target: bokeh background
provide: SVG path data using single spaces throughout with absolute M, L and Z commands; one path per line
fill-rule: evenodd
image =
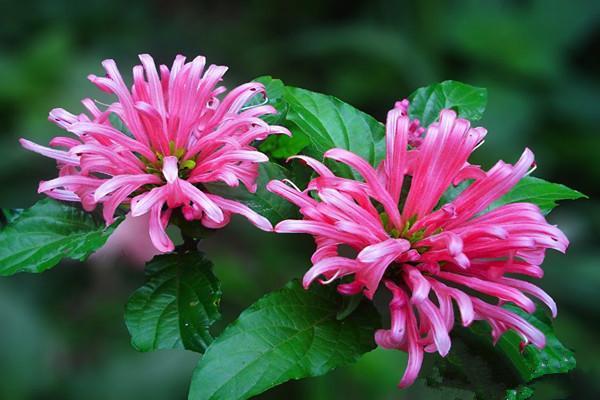
M 206 55 L 210 62 L 231 66 L 226 83 L 230 86 L 267 74 L 281 78 L 287 83 L 334 95 L 382 119 L 394 101 L 431 82 L 453 79 L 489 88 L 489 104 L 482 124 L 490 131 L 485 145 L 477 151 L 476 160 L 488 166 L 500 158 L 513 163 L 526 145 L 535 151 L 539 167 L 536 176 L 564 183 L 587 194 L 591 199 L 561 205 L 549 218 L 566 232 L 572 241 L 568 256 L 549 254 L 542 286 L 554 296 L 561 308 L 555 325 L 561 339 L 577 353 L 578 368 L 566 377 L 537 384 L 537 399 L 600 398 L 600 301 L 599 194 L 600 166 L 600 2 L 548 0 L 522 1 L 422 1 L 407 3 L 391 0 L 330 2 L 319 0 L 296 2 L 260 0 L 195 2 L 186 0 L 144 1 L 0 0 L 0 207 L 27 207 L 37 200 L 37 182 L 56 174 L 52 161 L 21 150 L 16 139 L 22 136 L 44 143 L 59 130 L 46 120 L 49 109 L 60 106 L 75 112 L 82 111 L 79 99 L 100 94 L 86 79 L 87 73 L 101 73 L 100 60 L 116 58 L 122 72 L 129 73 L 138 53 L 149 52 L 160 62 L 169 64 L 177 53 Z M 132 291 L 143 283 L 143 272 L 122 258 L 100 257 L 84 264 L 67 262 L 41 275 L 22 275 L 0 279 L 0 399 L 184 399 L 197 355 L 187 351 L 134 352 L 122 318 L 124 304 Z M 217 331 L 266 291 L 277 289 L 307 268 L 311 242 L 302 238 L 258 233 L 239 219 L 203 244 L 224 287 L 223 319 Z M 364 357 L 359 363 L 323 377 L 288 383 L 260 397 L 266 399 L 348 399 L 443 398 L 439 392 L 425 388 L 422 382 L 401 393 L 395 387 L 406 363 L 403 353 L 377 350 Z M 456 398 L 470 398 L 457 391 Z

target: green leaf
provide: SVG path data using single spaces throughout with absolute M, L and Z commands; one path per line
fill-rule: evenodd
M 576 362 L 573 352 L 564 346 L 557 337 L 553 330 L 551 321 L 543 310 L 539 310 L 532 314 L 527 314 L 517 307 L 508 304 L 504 307 L 519 315 L 541 331 L 546 335 L 546 345 L 542 350 L 530 345 L 521 352 L 519 346 L 521 339 L 516 333 L 511 331 L 502 336 L 497 345 L 510 360 L 524 382 L 528 382 L 539 377 L 550 374 L 566 373 L 575 368 Z
M 298 154 L 311 143 L 307 136 L 300 131 L 295 131 L 292 137 L 285 135 L 271 135 L 259 145 L 259 150 L 264 153 L 268 154 L 270 158 L 281 159 L 285 159 Z
M 107 228 L 94 214 L 88 213 L 78 208 L 49 199 L 43 199 L 11 220 L 0 232 L 0 275 L 5 276 L 21 272 L 40 273 L 56 265 L 64 258 L 68 258 L 83 261 L 94 251 L 103 245 L 118 224 L 118 222 Z
M 292 137 L 273 135 L 263 142 L 259 148 L 274 158 L 286 158 L 301 152 L 321 160 L 325 152 L 332 148 L 341 148 L 349 150 L 361 156 L 375 166 L 383 159 L 385 151 L 385 128 L 382 124 L 369 115 L 334 97 L 299 88 L 284 85 L 282 81 L 268 76 L 255 79 L 265 85 L 269 101 L 279 112 L 275 117 L 266 117 L 267 122 L 286 126 L 292 133 Z M 332 164 L 331 167 L 342 176 L 360 176 L 344 165 Z
M 497 400 L 504 399 L 505 394 L 509 389 L 517 387 L 520 383 L 510 364 L 497 349 L 493 347 L 486 337 L 482 337 L 462 328 L 458 328 L 452 331 L 452 345 L 450 353 L 444 358 L 436 357 L 432 371 L 426 378 L 427 385 L 439 389 L 451 388 L 472 391 L 477 399 L 486 400 Z
M 481 119 L 487 103 L 487 90 L 455 81 L 449 80 L 418 89 L 408 97 L 410 101 L 409 114 L 410 118 L 418 118 L 422 126 L 428 126 L 437 119 L 441 110 L 445 108 L 450 108 L 456 110 L 459 116 L 473 121 Z
M 551 322 L 542 309 L 531 315 L 512 305 L 505 305 L 507 309 L 521 316 L 545 334 L 547 343 L 545 349 L 539 349 L 529 344 L 521 353 L 520 348 L 521 337 L 515 332 L 511 331 L 504 334 L 494 347 L 491 340 L 490 328 L 485 322 L 476 322 L 468 329 L 459 328 L 453 331 L 452 350 L 445 359 L 438 358 L 432 375 L 427 378 L 429 385 L 437 387 L 451 387 L 471 390 L 481 399 L 525 399 L 532 395 L 532 390 L 525 385 L 546 375 L 566 373 L 574 369 L 576 363 L 573 352 L 564 346 L 555 335 Z
M 508 193 L 492 205 L 493 208 L 505 204 L 519 202 L 529 202 L 538 205 L 544 214 L 548 214 L 552 209 L 558 205 L 556 201 L 563 200 L 573 200 L 581 198 L 588 198 L 585 195 L 562 184 L 552 183 L 539 178 L 529 176 L 524 178 Z
M 352 314 L 361 304 L 363 299 L 363 293 L 355 295 L 349 296 L 343 296 L 342 301 L 342 308 L 338 312 L 336 316 L 337 320 L 342 320 L 346 318 Z
M 144 286 L 135 291 L 127 303 L 125 317 L 127 327 L 132 337 L 131 342 L 133 347 L 140 351 L 150 351 L 160 349 L 184 348 L 202 353 L 213 340 L 208 328 L 220 317 L 219 306 L 221 295 L 220 286 L 212 271 L 212 264 L 196 251 L 181 254 L 175 253 L 155 257 L 146 267 L 147 280 Z
M 271 135 L 259 145 L 259 150 L 267 154 L 272 158 L 277 159 L 284 159 L 297 154 L 307 146 L 310 142 L 306 136 L 299 131 L 296 131 L 293 136 L 281 135 Z M 287 125 L 285 120 L 288 109 L 288 105 L 284 97 L 285 84 L 279 79 L 274 79 L 270 76 L 264 76 L 255 79 L 255 81 L 262 83 L 265 87 L 267 95 L 267 103 L 274 107 L 278 111 L 273 115 L 266 115 L 262 117 L 268 123 L 274 125 Z M 264 104 L 264 100 L 257 95 L 246 107 L 255 105 Z
M 263 76 L 255 79 L 254 81 L 262 83 L 265 87 L 266 93 L 266 103 L 272 106 L 277 110 L 276 114 L 266 115 L 262 117 L 270 124 L 280 124 L 284 119 L 287 112 L 287 104 L 283 98 L 285 86 L 283 82 L 279 79 L 274 79 L 270 76 Z M 265 100 L 261 94 L 251 99 L 248 104 L 245 105 L 246 108 L 258 105 L 265 104 Z
M 334 97 L 294 87 L 285 86 L 284 97 L 288 105 L 286 120 L 293 135 L 302 134 L 306 136 L 310 144 L 304 149 L 304 153 L 317 159 L 321 160 L 326 151 L 333 148 L 340 148 L 348 150 L 362 157 L 373 165 L 378 164 L 383 158 L 385 154 L 385 128 L 382 124 L 369 115 Z M 352 171 L 344 165 L 336 164 L 333 168 L 342 176 L 350 176 L 359 177 L 358 173 Z
M 315 287 L 306 292 L 298 282 L 293 281 L 282 290 L 268 294 L 246 310 L 214 341 L 198 364 L 193 376 L 189 396 L 190 400 L 227 399 L 246 399 L 289 380 L 322 375 L 338 366 L 354 362 L 364 353 L 374 348 L 373 333 L 380 323 L 378 314 L 369 301 L 364 303 L 351 315 L 342 321 L 335 319 L 341 304 L 340 295 L 331 287 Z
M 259 176 L 257 180 L 257 191 L 253 193 L 248 192 L 245 187 L 240 186 L 233 188 L 221 183 L 211 184 L 205 184 L 205 187 L 212 193 L 231 199 L 238 200 L 269 220 L 273 223 L 296 216 L 297 211 L 295 206 L 282 198 L 268 191 L 265 187 L 269 181 L 275 179 L 281 180 L 287 178 L 289 173 L 287 169 L 275 163 L 267 162 L 259 165 Z
M 557 201 L 566 200 L 574 200 L 582 198 L 588 198 L 587 196 L 562 184 L 552 183 L 536 177 L 526 176 L 519 181 L 509 192 L 491 204 L 489 210 L 493 209 L 506 204 L 520 202 L 526 202 L 535 204 L 540 207 L 541 212 L 546 215 L 558 205 Z M 456 199 L 471 183 L 471 181 L 466 181 L 456 186 L 450 186 L 442 196 L 438 205 L 440 206 Z

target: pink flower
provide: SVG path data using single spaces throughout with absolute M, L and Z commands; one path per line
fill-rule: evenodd
M 98 203 L 102 203 L 104 218 L 107 224 L 113 223 L 115 210 L 122 204 L 130 204 L 132 217 L 149 214 L 149 232 L 153 245 L 162 252 L 173 251 L 173 244 L 166 233 L 165 228 L 174 209 L 180 209 L 186 220 L 200 220 L 205 227 L 216 228 L 227 224 L 232 213 L 243 215 L 262 230 L 272 230 L 270 222 L 242 204 L 210 193 L 203 184 L 221 181 L 230 186 L 238 186 L 240 182 L 251 192 L 256 190 L 258 163 L 268 161 L 267 157 L 252 146 L 253 141 L 265 139 L 270 134 L 290 134 L 285 128 L 266 124 L 259 116 L 276 112 L 270 105 L 245 106 L 257 95 L 266 93 L 263 85 L 255 82 L 244 84 L 221 96 L 227 89 L 218 85 L 227 67 L 212 65 L 205 69 L 205 57 L 197 57 L 187 64 L 184 56 L 177 56 L 171 68 L 162 64 L 158 70 L 152 58 L 145 54 L 140 56 L 141 64 L 133 67 L 133 84 L 129 90 L 112 59 L 103 61 L 106 77 L 89 76 L 90 81 L 102 90 L 117 97 L 117 101 L 100 110 L 94 101 L 86 99 L 82 102 L 89 114 L 74 115 L 62 109 L 51 110 L 49 119 L 75 137 L 53 137 L 48 148 L 23 139 L 19 140 L 25 148 L 56 160 L 60 177 L 40 183 L 38 191 L 60 200 L 80 202 L 86 210 L 93 210 Z M 114 125 L 108 117 L 117 116 L 124 129 Z
M 340 149 L 332 149 L 325 153 L 325 158 L 344 163 L 360 173 L 365 180 L 359 181 L 337 177 L 321 162 L 305 156 L 294 157 L 307 163 L 318 174 L 303 192 L 280 181 L 270 181 L 268 189 L 300 207 L 303 220 L 284 220 L 275 227 L 275 232 L 306 233 L 314 235 L 317 248 L 312 257 L 313 266 L 304 276 L 303 283 L 306 288 L 316 279 L 324 285 L 346 276 L 337 287 L 340 294 L 351 295 L 362 293 L 371 300 L 382 281 L 393 297 L 390 303 L 391 327 L 376 332 L 375 340 L 381 347 L 400 349 L 409 353 L 408 365 L 399 386 L 406 387 L 414 382 L 420 369 L 424 352 L 436 352 L 445 357 L 451 346 L 449 334 L 454 324 L 453 302 L 457 304 L 463 325 L 467 326 L 474 320 L 486 320 L 491 326 L 495 341 L 508 329 L 516 330 L 526 342 L 542 348 L 545 344 L 545 336 L 521 317 L 500 306 L 509 301 L 530 314 L 536 308 L 529 296 L 539 298 L 556 316 L 556 304 L 546 293 L 529 282 L 504 276 L 511 273 L 540 278 L 543 273 L 540 267 L 547 248 L 565 252 L 569 241 L 558 228 L 547 223 L 536 205 L 525 203 L 513 203 L 489 210 L 491 204 L 511 189 L 532 167 L 534 161 L 532 151 L 526 150 L 515 166 L 500 162 L 487 172 L 467 161 L 487 132 L 482 128 L 471 128 L 468 121 L 457 117 L 454 111 L 442 110 L 438 121 L 428 128 L 420 144 L 415 141 L 415 123 L 406 116 L 406 103 L 388 112 L 386 127 L 387 156 L 376 170 L 356 154 Z M 442 196 L 448 188 L 465 180 L 472 180 L 471 184 L 451 202 L 440 205 Z M 497 299 L 497 304 L 491 304 L 473 295 L 474 291 Z

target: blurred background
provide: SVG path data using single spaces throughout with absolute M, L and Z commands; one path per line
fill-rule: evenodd
M 600 290 L 600 206 L 599 195 L 600 153 L 600 1 L 421 1 L 410 4 L 394 0 L 348 1 L 336 4 L 321 0 L 307 0 L 297 3 L 272 0 L 220 1 L 130 1 L 0 0 L 0 207 L 27 207 L 37 200 L 37 181 L 55 176 L 53 161 L 22 150 L 16 141 L 21 135 L 43 144 L 60 131 L 46 120 L 49 109 L 60 106 L 77 113 L 83 110 L 78 100 L 100 94 L 86 79 L 88 73 L 101 74 L 100 60 L 113 57 L 127 77 L 138 53 L 150 52 L 158 62 L 170 64 L 176 54 L 207 55 L 209 62 L 231 66 L 225 81 L 228 87 L 269 73 L 287 83 L 334 95 L 382 119 L 394 101 L 410 94 L 415 88 L 451 78 L 489 89 L 489 104 L 482 124 L 489 130 L 486 144 L 477 151 L 476 161 L 490 167 L 498 158 L 513 163 L 525 147 L 533 148 L 538 162 L 537 176 L 565 184 L 587 194 L 591 199 L 562 204 L 549 218 L 566 232 L 572 243 L 567 257 L 551 253 L 545 264 L 546 275 L 540 284 L 557 300 L 560 310 L 556 325 L 559 337 L 576 352 L 578 368 L 566 377 L 537 384 L 536 399 L 600 398 L 599 294 Z M 0 399 L 184 399 L 198 355 L 184 351 L 161 351 L 142 355 L 131 348 L 122 316 L 127 296 L 143 283 L 143 271 L 120 258 L 100 257 L 84 264 L 68 262 L 41 275 L 22 275 L 0 279 Z M 260 233 L 245 221 L 238 220 L 203 244 L 224 287 L 223 318 L 217 331 L 265 292 L 278 288 L 307 269 L 312 243 L 305 238 Z M 266 399 L 440 399 L 443 395 L 420 382 L 405 392 L 394 388 L 405 367 L 405 356 L 399 352 L 376 350 L 357 363 L 323 377 L 288 383 L 260 397 Z M 467 394 L 456 391 L 455 398 L 470 398 Z

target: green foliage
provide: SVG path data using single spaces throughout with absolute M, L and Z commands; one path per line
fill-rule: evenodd
M 43 199 L 30 208 L 13 217 L 6 218 L 9 222 L 0 232 L 0 275 L 6 276 L 21 272 L 39 273 L 57 265 L 62 259 L 67 258 L 83 261 L 94 251 L 101 247 L 118 224 L 117 222 L 108 228 L 92 214 L 85 212 L 78 208 L 49 199 Z
M 202 353 L 213 340 L 208 328 L 220 317 L 219 306 L 221 295 L 219 282 L 212 272 L 212 263 L 195 251 L 181 254 L 175 253 L 156 257 L 146 267 L 147 282 L 131 296 L 126 307 L 125 320 L 130 333 L 132 346 L 140 351 L 148 351 L 160 349 L 184 348 Z
M 345 17 L 333 24 L 330 16 L 340 14 L 339 3 L 314 1 L 291 7 L 281 2 L 238 2 L 234 21 L 229 7 L 211 7 L 209 11 L 201 2 L 175 2 L 166 17 L 161 2 L 133 2 L 126 7 L 120 1 L 72 2 L 64 13 L 65 1 L 14 2 L 3 10 L 2 38 L 5 45 L 0 64 L 3 131 L 0 137 L 0 173 L 2 180 L 2 207 L 31 203 L 36 180 L 47 179 L 54 162 L 18 148 L 17 137 L 24 135 L 46 144 L 54 130 L 44 117 L 53 106 L 80 113 L 79 98 L 93 97 L 106 104 L 114 101 L 85 81 L 86 73 L 104 74 L 98 60 L 115 57 L 126 81 L 131 83 L 130 68 L 139 50 L 150 47 L 158 62 L 171 63 L 174 43 L 191 58 L 199 51 L 211 61 L 233 66 L 224 79 L 227 87 L 246 76 L 273 70 L 290 82 L 337 94 L 362 109 L 381 113 L 418 82 L 434 82 L 445 77 L 459 77 L 467 82 L 485 82 L 491 97 L 484 121 L 489 132 L 485 163 L 512 156 L 526 145 L 544 152 L 542 171 L 551 182 L 564 182 L 595 198 L 598 191 L 600 136 L 593 133 L 597 130 L 600 77 L 593 53 L 597 53 L 599 1 L 566 2 L 557 0 L 518 2 L 493 1 L 419 2 L 410 5 L 384 0 L 342 10 Z M 44 324 L 23 325 L 3 316 L 0 332 L 3 358 L 0 398 L 171 399 L 184 397 L 189 371 L 197 356 L 189 352 L 164 351 L 139 354 L 122 346 L 126 334 L 115 321 L 116 301 L 127 294 L 112 292 L 130 286 L 139 276 L 119 268 L 103 269 L 101 275 L 86 267 L 73 271 L 55 271 L 41 280 L 31 275 L 2 280 L 0 308 L 22 319 L 36 318 Z M 567 257 L 547 257 L 544 285 L 562 306 L 558 320 L 566 337 L 578 350 L 578 374 L 561 389 L 538 395 L 542 398 L 598 398 L 600 370 L 597 366 L 599 313 L 596 298 L 600 275 L 597 241 L 600 201 L 569 203 L 569 225 L 578 239 Z M 385 355 L 400 355 L 400 359 L 377 359 L 352 373 L 344 369 L 324 379 L 310 379 L 281 388 L 274 397 L 284 399 L 387 399 L 401 397 L 421 399 L 454 399 L 454 395 L 432 396 L 421 394 L 419 384 L 399 393 L 390 378 L 404 366 L 403 352 L 381 351 Z M 252 291 L 226 294 L 231 307 L 241 307 L 247 297 L 272 286 L 281 276 L 233 264 L 228 272 L 240 282 L 252 279 Z M 293 236 L 259 235 L 254 260 L 277 258 L 282 250 L 269 245 L 271 239 L 294 243 Z M 90 300 L 90 285 L 101 285 L 107 277 L 123 283 Z M 230 255 L 231 240 L 211 240 L 215 256 Z M 299 245 L 288 252 L 295 265 L 307 257 Z M 202 26 L 203 34 L 199 49 L 198 36 L 189 31 Z M 293 33 L 273 36 L 273 31 L 284 32 L 293 26 Z M 231 238 L 229 229 L 219 234 Z
M 524 382 L 528 382 L 534 379 L 550 374 L 566 373 L 575 368 L 576 362 L 573 352 L 564 346 L 559 340 L 554 332 L 550 318 L 547 316 L 543 310 L 539 310 L 532 314 L 527 314 L 515 306 L 509 305 L 505 305 L 506 308 L 522 317 L 545 334 L 546 338 L 546 346 L 542 349 L 538 349 L 534 346 L 529 345 L 521 352 L 519 346 L 521 339 L 515 332 L 507 332 L 499 341 L 497 345 L 510 360 Z
M 279 159 L 286 159 L 301 152 L 304 148 L 310 144 L 309 138 L 300 131 L 296 131 L 293 136 L 279 135 L 270 135 L 264 142 L 259 145 L 259 150 L 267 154 L 272 158 Z
M 487 90 L 455 81 L 449 80 L 418 89 L 409 96 L 411 103 L 409 110 L 409 114 L 411 118 L 417 118 L 423 126 L 428 126 L 437 119 L 441 110 L 445 108 L 450 108 L 456 110 L 459 116 L 473 121 L 481 119 L 487 103 Z
M 211 345 L 199 363 L 193 375 L 189 398 L 193 400 L 222 399 L 246 399 L 289 380 L 321 375 L 338 366 L 356 361 L 360 355 L 374 348 L 373 335 L 380 322 L 377 313 L 370 303 L 364 303 L 353 313 L 342 321 L 335 318 L 341 306 L 340 297 L 333 288 L 316 286 L 307 292 L 294 280 L 281 290 L 268 294 L 246 310 Z
M 255 79 L 254 81 L 262 83 L 265 87 L 266 95 L 266 103 L 274 107 L 278 113 L 262 116 L 268 124 L 282 124 L 287 113 L 287 104 L 284 98 L 285 85 L 281 79 L 274 79 L 270 76 L 263 76 Z M 265 99 L 260 96 L 256 96 L 248 102 L 245 107 L 251 107 L 265 103 Z
M 564 185 L 555 183 L 548 182 L 542 179 L 528 176 L 520 181 L 511 191 L 495 202 L 492 206 L 498 206 L 503 204 L 519 202 L 529 202 L 538 205 L 544 214 L 548 214 L 552 209 L 558 205 L 557 201 L 562 200 L 573 200 L 588 197 L 583 194 Z
M 291 128 L 293 133 L 299 130 L 309 138 L 310 144 L 303 153 L 321 160 L 326 151 L 333 148 L 339 148 L 346 149 L 362 157 L 374 166 L 385 156 L 385 130 L 383 125 L 372 117 L 335 97 L 288 86 L 285 91 L 285 98 L 289 106 L 288 113 L 286 119 L 295 125 L 296 129 Z M 358 177 L 358 173 L 350 171 L 348 167 L 336 164 L 335 168 L 341 175 Z
M 562 184 L 552 183 L 536 177 L 526 176 L 519 181 L 509 192 L 491 204 L 490 209 L 496 208 L 505 204 L 520 202 L 526 202 L 534 204 L 540 207 L 541 212 L 545 215 L 549 213 L 558 205 L 558 201 L 565 200 L 574 200 L 582 198 L 587 198 L 587 196 Z M 470 185 L 471 181 L 466 181 L 456 186 L 450 186 L 442 196 L 440 200 L 439 206 L 454 200 Z
M 384 142 L 385 130 L 382 124 L 369 115 L 334 97 L 291 86 L 286 86 L 279 80 L 275 80 L 269 77 L 263 77 L 257 79 L 265 84 L 269 99 L 283 117 L 279 122 L 286 126 L 292 133 L 292 138 L 280 137 L 273 137 L 264 142 L 260 148 L 276 158 L 285 158 L 302 152 L 319 160 L 323 160 L 323 154 L 328 150 L 334 148 L 341 148 L 349 150 L 363 157 L 373 165 L 377 164 L 384 157 L 385 151 Z M 342 176 L 358 176 L 345 166 L 337 165 L 332 167 Z
M 575 367 L 575 360 L 572 352 L 562 345 L 554 333 L 549 319 L 541 312 L 531 315 L 522 312 L 516 307 L 507 306 L 514 312 L 519 314 L 539 329 L 546 335 L 547 345 L 541 350 L 529 345 L 521 353 L 519 345 L 521 340 L 517 333 L 510 331 L 501 337 L 495 348 L 491 342 L 489 326 L 482 323 L 476 323 L 468 329 L 459 329 L 453 336 L 452 351 L 446 359 L 438 359 L 432 374 L 428 378 L 428 383 L 435 387 L 448 387 L 471 390 L 480 399 L 527 399 L 533 395 L 533 389 L 523 384 L 549 374 L 566 373 Z M 412 94 L 409 113 L 412 118 L 419 118 L 423 125 L 427 126 L 437 119 L 439 112 L 444 108 L 454 108 L 460 116 L 472 120 L 480 119 L 485 108 L 487 100 L 487 90 L 452 81 L 446 81 L 419 89 Z M 563 185 L 551 183 L 535 177 L 525 177 L 508 193 L 493 204 L 492 208 L 508 203 L 521 202 L 529 202 L 538 205 L 543 213 L 547 214 L 556 206 L 558 200 L 577 199 L 586 196 Z M 469 186 L 469 181 L 458 186 L 449 188 L 440 201 L 441 204 L 452 201 Z
M 280 135 L 271 135 L 265 141 L 260 144 L 259 149 L 275 159 L 284 159 L 297 154 L 310 144 L 309 138 L 300 130 L 294 128 L 292 136 Z M 286 125 L 286 118 L 288 110 L 288 104 L 284 97 L 286 88 L 283 82 L 279 79 L 274 79 L 269 76 L 256 78 L 255 80 L 264 84 L 267 94 L 268 104 L 272 105 L 277 110 L 277 114 L 263 117 L 268 123 Z
M 546 375 L 570 372 L 576 364 L 573 352 L 564 346 L 558 339 L 553 330 L 551 321 L 541 309 L 530 315 L 513 306 L 505 306 L 525 319 L 544 333 L 548 342 L 543 350 L 528 344 L 521 353 L 520 347 L 521 337 L 514 331 L 506 332 L 494 347 L 492 343 L 490 326 L 483 322 L 476 322 L 468 329 L 460 328 L 453 332 L 452 349 L 449 355 L 444 359 L 440 358 L 436 359 L 435 366 L 431 375 L 427 379 L 429 385 L 436 387 L 448 387 L 472 390 L 479 399 L 500 399 L 505 397 L 509 399 L 528 399 L 534 392 L 527 384 Z
M 295 216 L 297 211 L 295 206 L 282 198 L 268 191 L 265 187 L 270 180 L 277 179 L 279 180 L 288 178 L 289 171 L 285 168 L 275 163 L 267 162 L 259 165 L 259 176 L 257 180 L 257 191 L 253 193 L 248 192 L 245 187 L 230 187 L 224 184 L 217 183 L 205 184 L 206 188 L 212 193 L 231 199 L 238 200 L 269 220 L 273 223 Z

